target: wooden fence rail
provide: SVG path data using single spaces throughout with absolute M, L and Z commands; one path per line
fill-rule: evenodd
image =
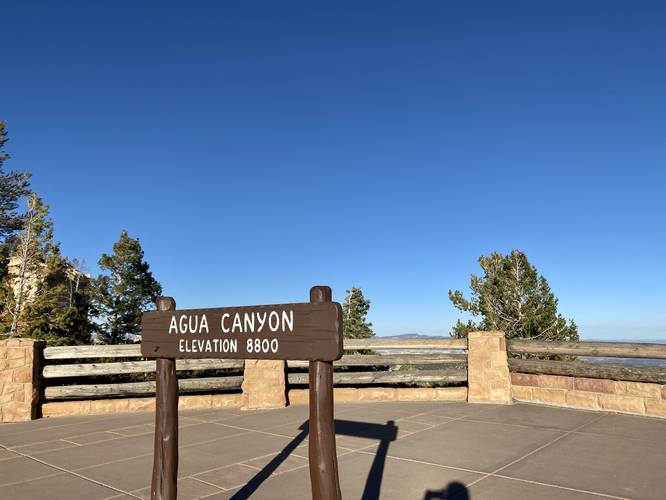
M 333 375 L 334 385 L 362 386 L 367 385 L 420 385 L 439 386 L 465 383 L 467 379 L 467 340 L 463 339 L 346 339 L 343 347 L 347 351 L 370 351 L 370 354 L 347 354 L 334 363 L 336 370 Z M 308 385 L 308 373 L 290 371 L 287 375 L 287 380 L 290 385 Z M 287 370 L 302 369 L 308 366 L 307 362 L 295 361 L 287 361 Z M 395 350 L 412 351 L 428 350 L 428 353 L 410 354 L 402 353 L 376 354 L 377 350 L 390 352 Z M 341 371 L 336 369 L 349 367 L 371 369 L 368 371 Z M 414 369 L 421 366 L 424 369 Z
M 666 367 L 624 364 L 591 363 L 582 360 L 572 361 L 565 361 L 530 359 L 509 358 L 509 367 L 511 371 L 532 374 L 554 375 L 653 383 L 666 383 Z M 512 354 L 559 355 L 571 355 L 575 356 L 656 359 L 666 359 L 666 344 L 630 343 L 596 342 L 553 342 L 515 339 L 507 341 L 507 349 Z
M 507 341 L 507 348 L 511 353 L 526 354 L 575 355 L 579 356 L 602 357 L 641 358 L 656 359 L 666 359 L 666 344 L 636 343 L 590 342 L 583 341 L 579 342 L 556 342 L 515 339 Z
M 151 396 L 155 394 L 155 381 L 103 383 L 92 383 L 80 377 L 103 377 L 142 373 L 153 373 L 156 369 L 156 360 L 142 360 L 139 344 L 118 345 L 68 346 L 47 347 L 44 351 L 45 365 L 42 370 L 42 376 L 45 382 L 44 400 L 98 399 L 103 398 Z M 240 390 L 243 378 L 242 373 L 244 360 L 206 359 L 181 359 L 176 362 L 176 371 L 230 370 L 229 375 L 222 376 L 189 378 L 179 380 L 179 388 L 184 393 L 192 393 Z M 119 358 L 140 358 L 135 361 L 102 361 Z M 68 384 L 64 385 L 53 379 L 66 379 Z M 87 364 L 79 360 L 101 360 Z M 70 360 L 70 363 L 59 363 L 64 360 Z
M 155 372 L 156 366 L 155 360 L 148 361 L 113 362 L 103 363 L 92 363 L 49 365 L 45 366 L 43 370 L 43 378 L 49 378 L 77 377 L 85 376 L 116 375 L 134 373 L 144 373 Z M 176 361 L 176 371 L 187 371 L 221 369 L 242 369 L 244 365 L 244 360 L 198 359 L 181 359 Z
M 334 386 L 343 384 L 350 385 L 389 384 L 403 384 L 407 383 L 412 384 L 426 383 L 431 384 L 445 384 L 467 382 L 467 373 L 466 369 L 451 369 L 449 370 L 422 370 L 399 372 L 388 372 L 384 371 L 376 372 L 334 372 L 333 377 Z M 300 385 L 308 385 L 308 373 L 288 373 L 288 380 L 289 384 Z
M 509 359 L 509 367 L 511 371 L 521 373 L 554 375 L 606 379 L 625 381 L 657 383 L 666 383 L 666 367 L 657 367 L 633 365 L 597 364 L 582 362 L 575 362 L 523 359 Z
M 65 399 L 93 399 L 115 397 L 155 396 L 155 381 L 122 383 L 112 384 L 90 384 L 46 387 L 44 397 L 48 400 Z M 240 389 L 243 380 L 243 376 L 228 376 L 224 377 L 216 377 L 189 379 L 182 379 L 178 381 L 180 391 L 189 393 L 196 392 L 210 392 L 224 390 L 235 390 Z
M 344 350 L 350 350 L 395 349 L 460 349 L 467 350 L 467 339 L 381 339 L 373 338 L 371 339 L 346 339 L 344 342 Z
M 345 355 L 339 360 L 334 362 L 334 366 L 386 366 L 409 365 L 454 364 L 467 364 L 467 354 L 434 354 L 432 355 Z M 308 361 L 287 361 L 288 368 L 304 368 L 308 367 Z
M 75 346 L 60 346 L 48 347 L 44 349 L 44 358 L 48 360 L 53 359 L 78 359 L 101 358 L 122 358 L 141 357 L 140 344 L 124 344 L 122 345 L 97 345 Z

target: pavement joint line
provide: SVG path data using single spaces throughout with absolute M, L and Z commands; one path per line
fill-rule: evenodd
M 194 480 L 202 483 L 216 488 L 220 490 L 220 491 L 213 493 L 214 494 L 225 491 L 226 490 L 222 487 L 213 483 L 197 478 L 194 476 L 187 476 L 186 478 Z
M 24 454 L 18 453 L 28 459 L 42 464 L 48 467 L 50 467 L 63 473 L 71 475 L 106 488 L 110 489 L 119 493 L 120 494 L 129 494 L 130 496 L 134 496 L 128 492 L 118 488 L 85 476 L 76 472 L 43 461 L 31 456 Z M 47 477 L 51 477 L 59 474 L 48 475 Z M 24 483 L 29 481 L 23 481 L 20 483 Z
M 103 466 L 110 465 L 121 462 L 154 455 L 153 451 L 144 453 L 102 463 L 78 468 L 72 470 L 76 471 L 84 471 L 93 468 Z M 241 432 L 243 433 L 234 434 L 210 440 L 187 444 L 179 445 L 179 451 L 185 449 L 207 443 L 212 443 L 221 440 L 233 437 L 241 436 L 247 434 L 247 432 Z
M 542 430 L 550 430 L 555 431 L 566 432 L 566 429 L 560 429 L 552 427 L 541 426 L 522 424 L 502 422 L 488 421 L 471 418 L 469 418 L 464 421 L 475 423 L 487 424 L 502 425 L 516 427 L 531 429 Z
M 144 433 L 137 434 L 131 435 L 127 434 L 123 434 L 119 432 L 112 430 L 108 430 L 110 431 L 104 431 L 122 437 L 131 437 L 138 436 L 144 434 Z
M 57 476 L 63 474 L 63 473 L 59 471 L 55 472 L 49 474 L 36 476 L 32 477 L 28 480 L 12 481 L 14 482 L 0 484 L 0 492 L 3 487 L 18 485 L 30 482 L 37 480 L 45 479 Z
M 437 427 L 449 424 L 452 422 L 459 421 L 463 420 L 467 415 L 452 418 L 448 422 L 443 422 L 432 427 L 431 428 L 418 430 L 406 435 L 397 437 L 395 441 L 398 441 L 403 438 L 411 436 L 423 432 L 427 430 L 431 430 Z M 371 448 L 378 444 L 374 443 L 351 451 L 352 453 L 361 452 L 365 451 L 366 449 Z M 489 412 L 495 408 L 488 408 L 479 412 L 481 413 Z M 423 415 L 430 414 L 434 411 L 438 411 L 436 409 L 417 415 Z
M 276 437 L 280 437 L 290 439 L 294 439 L 294 436 L 290 436 L 271 432 L 252 429 L 221 423 L 216 422 L 212 422 L 213 424 L 245 431 L 252 432 L 269 435 Z
M 455 470 L 459 471 L 472 473 L 480 475 L 487 475 L 487 472 L 479 471 L 462 467 L 455 466 L 436 463 L 422 460 L 414 459 L 387 454 L 385 458 L 390 458 L 395 460 L 402 461 L 424 465 L 427 465 L 442 468 Z M 373 456 L 377 455 L 375 453 L 363 450 L 356 450 L 353 452 L 365 455 Z
M 542 482 L 514 477 L 500 474 L 493 474 L 492 477 L 494 477 L 528 483 L 533 484 L 561 489 L 604 497 L 609 498 L 620 500 L 632 500 L 625 497 L 620 497 L 612 495 L 588 490 L 584 490 L 580 489 Z
M 55 441 L 65 441 L 78 446 L 85 446 L 69 441 L 65 438 L 57 438 L 48 440 L 34 442 L 23 445 L 19 445 L 14 447 L 7 447 L 10 451 L 31 446 L 43 444 Z M 100 442 L 105 442 L 119 440 L 119 439 L 132 437 L 133 438 L 150 434 L 154 434 L 154 431 L 148 431 L 143 433 L 132 435 L 126 435 L 118 434 L 119 437 L 85 444 L 96 444 Z M 178 428 L 181 429 L 197 426 L 208 422 L 200 422 L 202 423 L 188 424 Z M 68 438 L 75 437 L 81 437 L 95 433 L 99 431 L 73 436 L 67 436 Z M 58 451 L 57 450 L 50 450 L 40 453 L 47 453 L 53 451 Z M 113 432 L 111 431 L 101 431 L 104 432 Z
M 60 438 L 59 441 L 72 444 L 79 447 L 84 446 L 84 445 L 62 438 Z M 93 443 L 87 443 L 90 444 L 95 444 L 95 442 L 91 442 Z M 53 450 L 48 450 L 51 451 L 55 451 Z M 78 436 L 76 437 L 81 437 L 79 436 Z
M 540 451 L 570 435 L 576 431 L 601 419 L 604 416 L 602 415 L 571 430 L 565 432 L 559 436 L 553 439 L 520 457 L 489 473 L 485 476 L 476 480 L 467 486 L 471 486 L 489 477 L 493 476 L 497 473 L 511 466 Z
M 188 476 L 181 476 L 184 477 L 193 477 L 197 475 L 205 474 L 222 469 L 228 468 L 235 465 L 239 465 L 254 470 L 259 471 L 262 469 L 240 462 L 235 462 L 233 463 L 216 467 L 192 474 Z M 261 457 L 256 457 L 248 460 L 253 460 L 256 458 L 263 458 Z

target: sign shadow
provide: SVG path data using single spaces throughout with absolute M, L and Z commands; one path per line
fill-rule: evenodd
M 380 441 L 363 490 L 362 500 L 377 500 L 379 496 L 386 458 L 390 442 L 396 441 L 398 428 L 392 420 L 388 421 L 385 425 L 365 422 L 342 420 L 335 419 L 336 435 L 356 437 Z M 299 428 L 300 432 L 260 471 L 232 496 L 231 500 L 248 499 L 277 469 L 305 439 L 309 432 L 309 422 L 305 421 Z

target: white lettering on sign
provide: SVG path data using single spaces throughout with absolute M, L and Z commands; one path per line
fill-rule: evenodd
M 261 333 L 269 330 L 272 332 L 281 331 L 289 333 L 294 331 L 294 315 L 293 310 L 277 312 L 277 311 L 266 312 L 234 313 L 233 316 L 229 313 L 224 313 L 220 320 L 220 325 L 222 333 Z M 170 332 L 173 326 L 177 332 L 179 331 L 174 322 L 174 318 L 172 318 L 172 326 Z
M 234 353 L 238 352 L 238 343 L 236 339 L 217 339 L 189 339 L 183 338 L 179 340 L 179 352 L 184 353 Z
M 261 339 L 256 338 L 252 339 L 248 339 L 246 343 L 246 351 L 249 353 L 277 353 L 279 345 L 278 341 L 275 337 L 269 341 L 268 339 Z
M 218 331 L 214 327 L 212 338 L 180 338 L 178 345 L 179 353 L 238 353 L 238 340 L 227 338 L 215 338 L 216 334 L 224 333 L 257 334 L 279 332 L 289 333 L 294 331 L 294 310 L 273 310 L 260 312 L 225 313 L 221 316 Z M 173 314 L 170 320 L 168 334 L 209 334 L 210 331 L 206 314 Z M 245 347 L 248 354 L 276 354 L 279 349 L 279 342 L 277 338 L 261 338 L 254 337 L 247 338 Z
M 209 328 L 205 313 L 200 319 L 198 315 L 180 315 L 177 321 L 175 315 L 171 317 L 169 329 L 169 334 L 176 333 L 184 334 L 189 333 L 194 334 L 209 333 Z

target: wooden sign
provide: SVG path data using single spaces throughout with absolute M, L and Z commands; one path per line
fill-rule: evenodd
M 174 358 L 204 358 L 333 361 L 339 359 L 343 353 L 342 330 L 342 310 L 340 304 L 333 302 L 324 302 L 203 309 L 146 312 L 143 316 L 141 350 L 143 357 Z
M 341 305 L 332 301 L 331 288 L 324 286 L 315 286 L 310 291 L 310 303 L 205 309 L 177 310 L 175 300 L 169 297 L 159 297 L 156 302 L 157 311 L 144 313 L 142 320 L 142 337 L 141 350 L 144 357 L 156 358 L 156 410 L 153 471 L 151 486 L 151 500 L 176 500 L 178 469 L 178 406 L 179 392 L 175 360 L 181 358 L 223 358 L 297 360 L 309 360 L 310 417 L 309 422 L 309 463 L 313 500 L 341 500 L 335 438 L 333 388 L 333 361 L 343 356 Z

